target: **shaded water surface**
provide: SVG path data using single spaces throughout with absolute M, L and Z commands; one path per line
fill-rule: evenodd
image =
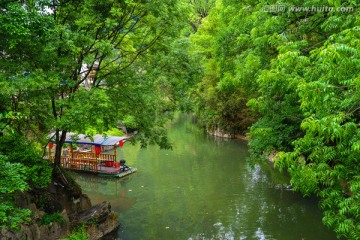
M 324 227 L 321 222 L 321 215 L 316 199 L 302 197 L 288 189 L 288 179 L 272 169 L 266 164 L 252 166 L 245 160 L 248 156 L 246 142 L 239 140 L 230 140 L 218 139 L 207 136 L 191 122 L 191 116 L 181 115 L 169 125 L 169 136 L 174 145 L 174 150 L 161 150 L 153 145 L 145 150 L 127 143 L 118 151 L 119 157 L 127 159 L 127 164 L 139 168 L 138 172 L 123 179 L 110 179 L 81 174 L 75 175 L 78 182 L 89 196 L 94 204 L 98 203 L 104 200 L 110 201 L 113 210 L 119 213 L 121 227 L 118 232 L 119 237 L 124 240 L 136 240 L 169 239 L 173 240 L 194 239 L 295 239 L 306 239 L 327 240 L 336 239 L 334 233 Z

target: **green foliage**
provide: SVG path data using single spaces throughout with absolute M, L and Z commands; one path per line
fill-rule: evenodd
M 336 231 L 337 235 L 356 240 L 360 235 L 357 225 L 360 220 L 358 198 L 360 193 L 358 188 L 359 170 L 358 157 L 359 152 L 358 143 L 360 132 L 358 124 L 359 120 L 359 97 L 357 83 L 359 68 L 357 63 L 360 59 L 359 48 L 359 42 L 352 39 L 359 39 L 359 28 L 350 28 L 330 37 L 328 41 L 321 47 L 311 52 L 309 58 L 312 64 L 307 67 L 306 81 L 299 84 L 298 91 L 301 102 L 301 108 L 305 116 L 301 126 L 306 135 L 294 141 L 294 152 L 284 153 L 277 164 L 288 168 L 292 176 L 292 185 L 306 195 L 314 193 L 321 197 L 321 205 L 324 210 L 324 223 Z
M 32 188 L 38 188 L 36 189 L 46 188 L 50 184 L 51 180 L 52 168 L 49 161 L 45 160 L 41 158 L 41 153 L 36 147 L 33 142 L 24 139 L 23 136 L 13 135 L 9 135 L 0 137 L 0 153 L 6 155 L 9 162 L 14 163 L 19 163 L 23 165 L 23 170 L 22 177 L 26 180 L 28 185 Z
M 360 148 L 359 139 L 360 135 L 359 126 L 360 115 L 359 96 L 359 56 L 359 4 L 353 1 L 306 1 L 300 3 L 296 1 L 277 2 L 218 0 L 191 39 L 194 47 L 202 53 L 204 73 L 196 91 L 197 113 L 208 128 L 221 128 L 230 131 L 226 126 L 233 126 L 232 122 L 239 123 L 245 118 L 249 120 L 246 126 L 251 126 L 248 134 L 250 150 L 253 156 L 266 155 L 279 150 L 276 166 L 289 172 L 294 190 L 300 191 L 306 196 L 314 194 L 320 197 L 321 206 L 324 212 L 323 224 L 334 230 L 338 236 L 350 239 L 360 239 L 359 221 L 359 164 L 358 157 Z M 318 11 L 290 11 L 291 6 L 299 6 L 308 7 L 327 6 L 336 8 L 340 6 L 353 8 L 347 12 L 335 11 L 324 12 Z M 285 5 L 285 11 L 264 11 L 267 5 Z M 229 116 L 227 110 L 231 111 L 234 120 Z M 234 129 L 239 132 L 241 128 Z
M 208 17 L 209 12 L 214 6 L 216 1 L 214 0 L 191 0 L 189 1 L 191 8 L 191 13 L 189 17 L 189 21 L 190 25 L 192 28 L 193 32 L 196 32 L 201 24 L 204 18 Z
M 218 0 L 214 7 L 210 10 L 209 14 L 203 21 L 196 34 L 190 37 L 195 49 L 201 53 L 204 67 L 204 76 L 196 91 L 196 111 L 200 120 L 210 131 L 219 128 L 226 133 L 237 134 L 239 133 L 244 134 L 249 126 L 255 121 L 256 115 L 252 113 L 246 105 L 248 99 L 255 94 L 256 81 L 252 80 L 259 74 L 262 66 L 268 64 L 269 56 L 274 54 L 270 51 L 255 47 L 249 36 L 251 27 L 254 23 L 254 17 L 250 15 L 250 11 L 240 2 L 223 3 Z M 263 43 L 257 44 L 263 46 Z
M 86 233 L 85 228 L 84 226 L 74 231 L 71 235 L 66 238 L 65 238 L 61 240 L 89 240 L 90 238 L 88 234 Z
M 106 135 L 111 136 L 123 136 L 124 134 L 122 131 L 117 128 L 115 128 L 108 130 L 106 133 Z
M 135 117 L 131 116 L 132 115 L 128 115 L 124 117 L 122 123 L 123 121 L 123 123 L 127 129 L 128 130 L 133 131 L 137 129 L 138 128 L 137 125 Z
M 350 12 L 290 11 L 290 6 L 299 6 L 299 1 L 272 2 L 286 7 L 286 12 L 263 11 L 270 2 L 224 0 L 187 2 L 175 0 L 153 1 L 84 0 L 84 1 L 58 1 L 55 8 L 50 1 L 2 1 L 0 21 L 0 88 L 0 152 L 6 181 L 19 181 L 8 187 L 0 178 L 2 204 L 0 210 L 2 224 L 13 227 L 17 223 L 26 220 L 28 212 L 13 207 L 13 193 L 29 188 L 44 189 L 50 182 L 51 169 L 41 158 L 41 153 L 33 142 L 45 144 L 44 136 L 52 129 L 58 133 L 54 141 L 61 147 L 61 132 L 72 131 L 90 134 L 107 132 L 122 121 L 127 128 L 139 133 L 133 138 L 142 145 L 157 144 L 164 148 L 172 148 L 164 126 L 174 110 L 195 111 L 201 123 L 210 131 L 219 129 L 230 134 L 248 134 L 250 150 L 254 156 L 280 151 L 275 165 L 290 173 L 292 186 L 306 196 L 314 194 L 320 197 L 324 223 L 341 236 L 351 239 L 359 239 L 359 202 L 360 106 L 359 80 L 360 64 L 359 4 L 355 1 L 302 1 L 302 7 L 354 7 Z M 60 152 L 58 148 L 55 164 L 60 164 Z M 75 186 L 71 191 L 79 193 Z
M 3 13 L 0 20 L 4 23 L 0 27 L 3 36 L 0 41 L 0 63 L 2 67 L 0 71 L 0 87 L 7 90 L 1 93 L 1 106 L 0 113 L 7 120 L 0 128 L 4 129 L 11 124 L 11 130 L 46 145 L 45 137 L 49 130 L 64 133 L 69 131 L 90 134 L 103 133 L 117 126 L 118 122 L 131 115 L 134 119 L 136 130 L 142 133 L 137 137 L 144 145 L 154 143 L 166 148 L 170 147 L 163 124 L 171 115 L 163 113 L 167 110 L 175 110 L 165 94 L 158 94 L 163 88 L 160 79 L 165 79 L 165 84 L 171 83 L 173 77 L 182 74 L 187 75 L 186 51 L 181 53 L 185 68 L 171 75 L 165 69 L 160 70 L 163 76 L 158 76 L 153 68 L 165 53 L 155 52 L 150 49 L 181 50 L 183 46 L 167 46 L 180 36 L 180 30 L 186 27 L 187 18 L 190 13 L 189 8 L 184 2 L 175 0 L 157 1 L 122 1 L 118 0 L 104 1 L 86 0 L 82 2 L 70 1 L 60 1 L 55 4 L 50 1 L 7 1 L 1 3 Z M 172 72 L 176 70 L 172 62 L 178 54 L 175 50 L 163 65 L 166 67 L 172 64 Z M 60 165 L 60 152 L 57 148 L 55 158 L 55 165 Z M 60 136 L 54 138 L 56 145 L 61 147 L 63 143 Z M 177 79 L 176 84 L 183 90 L 186 86 Z M 22 117 L 18 120 L 9 119 L 12 115 Z M 173 96 L 178 91 L 172 91 Z
M 17 191 L 23 191 L 29 188 L 26 182 L 26 177 L 24 176 L 25 168 L 22 164 L 18 163 L 10 163 L 7 157 L 0 153 L 0 170 L 1 168 L 0 177 L 0 225 L 2 228 L 19 229 L 19 224 L 30 220 L 29 215 L 30 217 L 31 210 L 19 209 L 18 207 L 14 206 L 13 201 Z
M 1 166 L 2 171 L 0 172 L 1 176 L 1 184 L 0 193 L 3 194 L 9 193 L 13 193 L 17 190 L 23 191 L 27 189 L 28 187 L 25 181 L 23 181 L 27 179 L 24 176 L 25 168 L 22 164 L 18 163 L 12 163 L 8 162 L 8 157 L 5 156 L 1 154 L 0 156 L 0 160 Z
M 12 230 L 19 230 L 20 224 L 21 223 L 25 223 L 30 221 L 30 219 L 31 211 L 27 209 L 21 209 L 17 207 L 15 207 L 11 201 L 2 201 L 0 205 L 0 227 L 3 228 L 8 228 Z
M 65 223 L 65 219 L 64 218 L 61 214 L 62 213 L 57 212 L 50 214 L 46 214 L 42 217 L 41 221 L 41 225 L 49 225 L 51 223 L 57 223 L 61 224 Z
M 197 54 L 191 51 L 191 43 L 188 38 L 181 36 L 177 39 L 165 42 L 162 46 L 152 49 L 153 60 L 146 68 L 147 75 L 155 80 L 158 87 L 158 91 L 163 100 L 167 100 L 165 109 L 167 112 L 172 111 L 178 108 L 182 111 L 190 111 L 192 108 L 191 94 L 196 85 L 196 80 L 202 72 L 201 66 L 198 63 L 199 59 Z
M 25 140 L 23 136 L 19 136 L 14 130 L 11 121 L 17 121 L 22 119 L 18 117 L 8 117 L 13 115 L 11 114 L 7 114 L 7 118 L 0 119 L 0 124 L 6 125 L 6 127 L 2 129 L 5 134 L 0 137 L 0 214 L 0 224 L 2 228 L 8 228 L 14 230 L 19 230 L 20 223 L 27 223 L 30 219 L 31 211 L 27 209 L 22 209 L 16 206 L 15 201 L 18 193 L 28 190 L 35 189 L 43 189 L 47 187 L 51 181 L 52 168 L 48 162 L 40 157 L 40 154 L 35 145 L 30 141 Z

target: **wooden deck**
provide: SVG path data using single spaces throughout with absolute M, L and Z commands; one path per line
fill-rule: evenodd
M 70 170 L 86 172 L 98 174 L 98 175 L 103 176 L 116 177 L 120 178 L 128 175 L 137 171 L 137 168 L 133 168 L 129 167 L 127 171 L 121 171 L 121 166 L 114 161 L 114 166 L 110 167 L 106 166 L 105 162 L 110 160 L 101 159 L 85 158 L 76 158 L 72 159 L 69 157 L 62 157 L 61 164 L 61 166 L 65 168 Z
M 116 156 L 111 154 L 100 154 L 96 157 L 94 153 L 88 152 L 90 153 L 80 153 L 74 154 L 74 157 L 72 158 L 69 156 L 62 156 L 61 161 L 61 166 L 67 169 L 73 170 L 105 174 L 119 174 L 122 166 L 116 161 Z M 54 157 L 52 156 L 49 160 L 53 161 Z

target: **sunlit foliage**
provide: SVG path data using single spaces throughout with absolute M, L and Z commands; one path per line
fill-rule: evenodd
M 253 116 L 254 125 L 249 121 L 242 131 L 249 127 L 248 133 L 250 150 L 254 157 L 265 156 L 275 152 L 279 152 L 275 158 L 276 166 L 283 170 L 287 170 L 291 175 L 291 182 L 295 189 L 308 196 L 314 194 L 320 197 L 320 204 L 324 212 L 323 222 L 340 236 L 352 239 L 360 239 L 359 174 L 359 119 L 360 113 L 359 70 L 359 4 L 354 1 L 305 1 L 267 2 L 218 0 L 192 39 L 193 44 L 202 51 L 205 73 L 198 87 L 198 114 L 208 128 L 219 126 L 227 132 L 232 132 L 232 122 L 241 123 L 243 118 Z M 239 116 L 233 120 L 226 113 L 226 109 Z M 299 5 L 303 8 L 293 8 Z M 322 6 L 328 6 L 328 11 Z M 237 96 L 234 101 L 233 93 Z M 249 114 L 249 107 L 253 115 Z

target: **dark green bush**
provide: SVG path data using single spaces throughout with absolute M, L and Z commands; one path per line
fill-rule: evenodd
M 42 217 L 41 221 L 41 225 L 48 225 L 53 222 L 56 223 L 61 223 L 59 224 L 65 223 L 65 219 L 64 218 L 59 212 L 56 212 L 52 214 L 46 214 Z

